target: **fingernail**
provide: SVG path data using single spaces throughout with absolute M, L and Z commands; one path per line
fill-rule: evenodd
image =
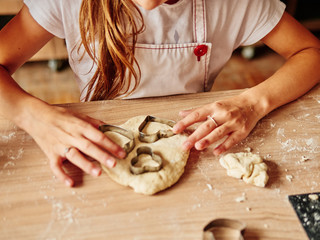
M 215 149 L 213 152 L 214 155 L 216 156 L 220 155 L 223 151 L 220 149 Z
M 171 130 L 175 133 L 179 132 L 180 128 L 176 125 L 174 125 L 173 129 Z
M 95 176 L 99 176 L 101 173 L 101 169 L 99 168 L 93 168 L 91 172 L 92 175 Z
M 122 159 L 126 157 L 127 153 L 126 155 L 126 152 L 121 150 L 121 151 L 118 152 L 118 157 Z
M 66 179 L 65 181 L 65 185 L 69 187 L 72 187 L 73 183 L 73 181 L 69 179 Z
M 195 144 L 195 148 L 198 150 L 203 150 L 204 146 L 205 147 L 203 142 L 198 142 Z
M 183 147 L 184 150 L 190 150 L 192 148 L 192 144 L 191 143 L 187 141 L 188 142 L 184 142 L 182 147 Z
M 113 159 L 107 159 L 106 162 L 106 166 L 110 168 L 111 168 L 115 167 L 116 163 L 117 162 Z

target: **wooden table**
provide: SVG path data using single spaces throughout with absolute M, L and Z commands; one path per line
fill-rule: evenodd
M 144 240 L 149 239 L 202 240 L 202 228 L 211 220 L 220 217 L 241 220 L 247 224 L 245 239 L 286 239 L 295 240 L 308 239 L 287 198 L 290 194 L 306 193 L 320 191 L 320 89 L 318 85 L 303 97 L 271 113 L 260 121 L 249 137 L 233 148 L 232 152 L 244 151 L 247 146 L 265 158 L 268 166 L 270 179 L 266 188 L 261 188 L 246 184 L 242 181 L 227 176 L 225 170 L 220 165 L 217 157 L 213 156 L 210 149 L 200 152 L 192 150 L 183 176 L 173 187 L 153 196 L 146 196 L 135 193 L 129 188 L 121 186 L 114 182 L 105 174 L 97 178 L 85 174 L 70 164 L 66 164 L 66 169 L 77 180 L 77 188 L 67 188 L 54 178 L 45 156 L 29 135 L 7 120 L 0 117 L 0 239 L 113 239 L 135 239 Z M 235 91 L 228 91 L 167 97 L 151 99 L 107 101 L 64 105 L 74 110 L 106 121 L 111 124 L 121 124 L 133 116 L 147 114 L 177 120 L 179 110 L 198 106 L 240 93 Z M 236 199 L 245 195 L 245 200 L 239 203 Z M 301 163 L 302 156 L 311 159 Z

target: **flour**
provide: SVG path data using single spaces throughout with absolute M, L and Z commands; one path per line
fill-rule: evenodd
M 305 156 L 302 156 L 300 160 L 299 161 L 300 163 L 305 162 L 311 159 Z
M 279 137 L 280 136 L 285 137 L 284 133 L 284 129 L 283 128 L 279 128 L 277 131 L 277 136 Z
M 4 164 L 3 169 L 7 169 L 6 168 L 15 166 L 15 163 L 11 161 L 8 162 Z
M 210 190 L 214 189 L 213 188 L 211 184 L 207 184 L 208 189 Z
M 239 203 L 243 202 L 247 200 L 246 195 L 245 193 L 242 193 L 242 196 L 236 198 L 235 201 Z
M 284 128 L 278 128 L 276 135 L 276 139 L 279 144 L 280 144 L 282 150 L 286 152 L 293 152 L 293 151 L 313 153 L 319 153 L 320 151 L 319 140 L 319 136 L 310 137 L 310 135 L 306 133 L 299 134 L 299 138 L 297 138 L 295 134 L 293 138 L 287 136 L 287 134 L 292 137 L 292 133 L 288 132 L 289 131 L 286 132 Z M 311 116 L 310 114 L 305 114 L 303 116 L 295 117 L 299 119 L 305 119 Z M 292 131 L 295 133 L 298 131 L 294 129 Z M 302 124 L 300 128 L 303 128 Z
M 10 141 L 8 140 L 10 140 L 16 136 L 16 132 L 11 132 L 7 135 L 2 135 L 0 139 L 2 140 L 0 141 L 6 142 L 6 143 Z
M 312 97 L 319 105 L 320 103 L 319 96 L 315 96 L 313 97 Z
M 306 139 L 306 143 L 308 146 L 312 146 L 314 143 L 313 144 L 314 140 L 313 138 L 309 138 L 311 139 Z
M 16 170 L 14 168 L 16 164 L 15 161 L 22 158 L 22 157 L 24 153 L 24 148 L 20 148 L 17 150 L 11 150 L 11 149 L 7 151 L 3 150 L 0 151 L 0 157 L 2 158 L 2 162 L 1 160 L 0 163 L 3 163 L 2 169 L 4 170 L 0 171 L 0 174 L 6 173 L 7 177 L 8 176 L 14 175 Z
M 290 182 L 292 182 L 293 176 L 291 175 L 286 175 L 286 179 Z
M 21 158 L 23 156 L 24 150 L 25 149 L 21 148 L 19 149 L 18 150 L 18 151 L 9 150 L 8 154 L 7 155 L 8 158 L 12 160 L 16 160 Z
M 201 167 L 198 163 L 197 167 L 200 171 L 201 175 L 205 178 L 203 179 L 206 179 L 206 181 L 211 182 L 211 179 L 210 178 L 206 173 L 202 167 L 202 165 Z M 205 167 L 205 169 L 208 169 L 210 167 Z
M 69 204 L 63 203 L 63 201 L 55 199 L 54 197 L 45 195 L 44 199 L 50 203 L 52 208 L 50 221 L 48 223 L 46 228 L 39 238 L 40 239 L 46 239 L 51 238 L 62 239 L 62 237 L 72 225 L 78 223 L 76 218 L 80 216 L 80 210 L 79 208 L 75 208 L 73 205 Z
M 315 153 L 319 153 L 320 149 L 319 144 L 318 146 L 318 141 L 312 138 L 308 138 L 310 139 L 300 139 L 292 140 L 294 139 L 289 139 L 283 142 L 280 142 L 282 149 L 288 152 L 296 151 L 303 152 Z

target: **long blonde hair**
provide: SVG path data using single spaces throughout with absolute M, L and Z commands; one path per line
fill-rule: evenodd
M 128 96 L 133 90 L 134 91 L 139 83 L 140 71 L 139 67 L 134 56 L 134 50 L 138 34 L 143 31 L 144 24 L 141 13 L 132 0 L 83 0 L 81 6 L 79 20 L 81 39 L 81 45 L 83 45 L 87 53 L 97 66 L 97 69 L 88 85 L 88 89 L 85 101 L 113 99 L 122 95 Z M 132 81 L 132 75 L 134 79 L 133 87 L 129 92 L 129 87 Z M 137 64 L 139 73 L 137 73 L 134 68 L 134 64 Z M 96 40 L 99 44 L 96 50 Z

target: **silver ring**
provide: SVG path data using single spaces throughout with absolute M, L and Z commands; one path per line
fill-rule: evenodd
M 208 120 L 209 118 L 212 122 L 213 120 L 213 122 L 217 128 L 219 126 L 215 120 L 212 116 L 208 115 L 207 118 Z

